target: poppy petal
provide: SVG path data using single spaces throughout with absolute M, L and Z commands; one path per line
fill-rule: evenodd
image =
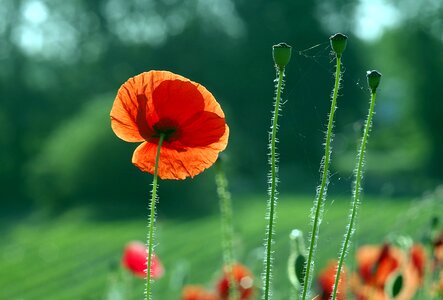
M 207 146 L 220 140 L 220 139 L 224 134 L 227 129 L 225 119 L 216 114 L 212 112 L 203 111 L 195 114 L 193 118 L 189 119 L 188 121 L 181 125 L 180 129 L 181 131 L 179 142 L 184 146 L 191 147 L 202 147 Z M 198 131 L 198 135 L 194 134 Z
M 203 111 L 210 111 L 224 118 L 224 114 L 220 106 L 216 101 L 212 94 L 204 87 L 182 76 L 166 71 L 148 71 L 140 74 L 129 79 L 120 87 L 111 112 L 112 127 L 117 136 L 126 141 L 133 142 L 139 142 L 144 140 L 142 131 L 146 130 L 145 121 L 151 127 L 162 118 L 173 120 L 177 122 L 184 121 L 192 117 L 195 113 Z M 143 103 L 147 107 L 143 107 L 139 100 L 144 98 L 147 100 Z M 140 113 L 147 115 L 145 120 L 140 119 Z
M 181 298 L 183 300 L 216 300 L 219 298 L 212 292 L 207 290 L 200 286 L 188 285 L 183 288 Z
M 133 272 L 135 276 L 142 277 L 146 277 L 146 265 L 147 251 L 146 247 L 143 243 L 136 241 L 128 243 L 124 250 L 122 261 L 123 265 L 129 270 Z
M 211 93 L 203 86 L 183 77 L 167 72 L 163 71 L 162 76 L 172 78 L 169 80 L 165 80 L 153 89 L 152 98 L 152 104 L 159 119 L 169 119 L 178 122 L 180 126 L 181 123 L 186 121 L 190 118 L 194 117 L 195 114 L 203 111 L 212 112 L 224 119 L 224 114 L 220 106 Z M 153 117 L 153 121 L 156 122 L 155 117 Z
M 234 264 L 232 267 L 232 275 L 239 293 L 239 299 L 244 300 L 251 299 L 254 292 L 254 280 L 252 274 L 249 269 L 244 266 L 240 264 Z M 219 281 L 217 285 L 217 288 L 220 298 L 224 300 L 228 300 L 229 298 L 230 283 L 229 276 L 225 268 L 223 276 Z
M 156 113 L 159 119 L 168 119 L 180 123 L 190 118 L 196 113 L 204 110 L 204 98 L 197 88 L 196 84 L 190 81 L 174 80 L 166 80 L 156 87 L 152 94 L 153 104 Z
M 124 251 L 122 259 L 122 264 L 135 275 L 142 278 L 146 278 L 147 262 L 147 253 L 148 251 L 146 245 L 141 242 L 137 241 L 132 241 L 126 245 Z M 153 253 L 151 260 L 151 278 L 156 279 L 162 277 L 164 273 L 164 269 L 162 264 L 157 256 Z
M 337 261 L 330 261 L 326 267 L 320 271 L 320 273 L 317 279 L 318 285 L 320 289 L 321 294 L 320 299 L 324 299 L 329 300 L 333 292 L 334 285 L 337 268 Z M 343 267 L 342 271 L 341 276 L 338 287 L 337 293 L 336 295 L 338 300 L 344 300 L 346 293 L 345 294 L 346 289 L 345 285 L 346 277 L 346 271 Z
M 119 89 L 110 114 L 111 118 L 111 126 L 116 135 L 123 140 L 130 142 L 140 142 L 144 140 L 141 134 L 137 123 L 137 119 L 140 118 L 139 107 L 139 103 L 142 98 L 138 97 L 139 91 L 140 89 L 138 80 L 134 76 L 124 83 Z
M 161 147 L 160 160 L 158 168 L 158 176 L 162 179 L 184 179 L 187 177 L 193 177 L 208 168 L 217 160 L 218 154 L 226 145 L 229 131 L 227 125 L 226 128 L 225 133 L 218 142 L 211 144 L 206 147 L 188 148 L 180 149 L 165 147 Z M 157 144 L 145 142 L 138 146 L 134 152 L 132 160 L 133 164 L 143 171 L 153 174 L 155 165 L 155 158 L 158 146 Z

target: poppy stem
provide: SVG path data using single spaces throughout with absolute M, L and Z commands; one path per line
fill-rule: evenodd
M 149 229 L 148 240 L 148 247 L 147 266 L 146 289 L 146 299 L 151 299 L 151 294 L 150 290 L 151 286 L 151 260 L 153 253 L 153 240 L 154 236 L 155 216 L 156 215 L 155 210 L 157 199 L 157 191 L 158 171 L 159 161 L 160 157 L 161 147 L 165 137 L 165 133 L 161 133 L 159 138 L 155 160 L 155 164 L 154 173 L 152 195 L 150 205 Z
M 313 257 L 316 250 L 319 233 L 319 229 L 323 214 L 324 203 L 326 199 L 327 189 L 329 181 L 329 166 L 332 149 L 331 148 L 331 143 L 333 135 L 332 131 L 334 115 L 336 110 L 336 103 L 341 75 L 341 55 L 336 55 L 336 64 L 335 81 L 327 129 L 325 144 L 325 153 L 322 162 L 322 168 L 321 183 L 317 190 L 317 194 L 311 214 L 313 214 L 313 221 L 310 242 L 308 257 L 305 269 L 305 275 L 303 287 L 302 300 L 306 300 L 306 298 L 312 282 L 312 276 L 314 265 Z
M 369 110 L 365 124 L 360 146 L 358 151 L 357 162 L 356 166 L 354 170 L 355 178 L 353 189 L 353 194 L 351 207 L 349 215 L 349 222 L 346 229 L 346 233 L 340 254 L 339 260 L 336 273 L 332 295 L 332 300 L 335 300 L 338 290 L 340 278 L 344 261 L 351 243 L 351 239 L 355 231 L 355 222 L 359 206 L 361 201 L 360 196 L 362 191 L 361 184 L 363 173 L 365 151 L 369 135 L 372 125 L 372 119 L 374 112 L 376 96 L 376 91 L 374 88 L 371 92 L 370 105 Z
M 231 196 L 230 192 L 228 190 L 228 181 L 223 169 L 223 162 L 219 158 L 216 164 L 216 172 L 215 179 L 219 200 L 221 215 L 222 238 L 223 256 L 224 264 L 228 275 L 229 285 L 229 299 L 236 300 L 239 298 L 237 286 L 233 270 L 234 259 L 233 242 L 233 237 L 234 233 L 233 228 L 233 216 Z
M 263 299 L 267 300 L 271 298 L 271 291 L 270 284 L 272 269 L 272 248 L 275 218 L 275 210 L 277 199 L 277 195 L 276 188 L 278 180 L 277 175 L 276 141 L 276 137 L 278 126 L 278 120 L 281 98 L 281 93 L 283 88 L 284 68 L 278 68 L 277 66 L 278 78 L 277 89 L 275 101 L 270 142 L 270 147 L 271 151 L 270 156 L 271 171 L 270 176 L 270 182 L 268 208 L 268 212 L 267 216 L 269 221 L 267 229 L 267 233 L 265 241 L 266 252 L 265 257 L 264 291 Z

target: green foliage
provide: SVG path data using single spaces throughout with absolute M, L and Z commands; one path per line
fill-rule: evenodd
M 47 140 L 39 153 L 29 166 L 29 187 L 30 195 L 37 203 L 53 210 L 61 209 L 80 204 L 85 204 L 97 206 L 99 215 L 103 206 L 112 207 L 139 206 L 141 211 L 145 211 L 148 201 L 150 175 L 144 174 L 132 165 L 131 160 L 133 150 L 138 144 L 129 145 L 120 142 L 111 131 L 109 115 L 109 108 L 112 103 L 113 96 L 102 96 L 85 104 L 81 111 L 56 129 Z M 214 189 L 209 177 L 196 182 L 187 181 L 183 184 L 178 184 L 170 187 L 171 183 L 160 183 L 164 190 L 164 198 L 161 190 L 162 199 L 160 203 L 167 203 L 166 208 L 161 211 L 165 214 L 183 214 L 184 202 L 187 203 L 186 215 L 198 214 L 208 211 L 216 201 L 216 196 L 211 200 L 204 197 L 190 197 L 191 193 L 199 192 L 205 196 Z M 213 174 L 208 173 L 208 177 Z
M 113 145 L 111 128 L 102 125 L 109 123 L 109 108 L 112 97 L 103 97 L 86 104 L 78 114 L 58 127 L 43 144 L 40 152 L 29 166 L 29 182 L 31 195 L 38 202 L 56 208 L 60 208 L 72 203 L 76 199 L 82 197 L 86 202 L 98 196 L 98 190 L 102 191 L 102 202 L 114 192 L 118 192 L 120 187 L 124 190 L 129 188 L 124 186 L 119 186 L 118 181 L 117 170 L 113 170 L 106 165 L 112 162 L 115 154 L 125 156 L 125 150 L 117 144 Z
M 216 0 L 217 6 L 205 1 L 152 1 L 145 5 L 119 0 L 81 0 L 65 3 L 54 1 L 24 1 L 4 0 L 0 9 L 0 61 L 3 67 L 0 71 L 0 178 L 5 204 L 16 205 L 35 198 L 36 184 L 26 184 L 35 180 L 27 165 L 35 165 L 60 127 L 66 127 L 70 119 L 80 113 L 91 99 L 106 93 L 114 94 L 120 84 L 131 76 L 150 69 L 169 69 L 205 84 L 223 105 L 232 133 L 228 150 L 232 159 L 232 171 L 241 182 L 240 189 L 257 189 L 264 181 L 268 123 L 269 99 L 273 94 L 265 89 L 275 73 L 267 67 L 270 57 L 269 46 L 283 39 L 293 45 L 292 64 L 287 66 L 287 72 L 293 74 L 286 83 L 288 94 L 280 126 L 289 129 L 281 132 L 279 148 L 282 174 L 297 171 L 297 178 L 290 184 L 283 181 L 281 185 L 293 190 L 306 187 L 305 181 L 316 181 L 316 165 L 322 155 L 319 145 L 323 141 L 322 118 L 328 111 L 329 88 L 318 88 L 330 78 L 330 48 L 326 42 L 330 28 L 352 29 L 356 4 L 340 0 L 325 2 L 287 0 L 276 2 L 261 0 L 233 1 Z M 340 117 L 336 123 L 337 150 L 354 153 L 355 146 L 344 133 L 356 134 L 356 119 L 364 113 L 366 96 L 361 87 L 363 79 L 359 71 L 372 64 L 384 71 L 386 81 L 382 90 L 387 99 L 379 108 L 376 122 L 380 126 L 372 138 L 374 158 L 368 157 L 369 168 L 377 168 L 375 173 L 368 169 L 367 175 L 368 190 L 382 182 L 397 180 L 393 185 L 406 187 L 413 186 L 423 190 L 425 179 L 432 176 L 441 179 L 443 139 L 440 131 L 441 91 L 440 87 L 442 54 L 437 21 L 442 6 L 427 12 L 424 6 L 412 15 L 410 5 L 396 3 L 400 12 L 407 16 L 406 22 L 386 33 L 381 40 L 369 44 L 352 37 L 353 43 L 347 48 Z M 132 152 L 131 146 L 118 145 L 110 139 L 108 144 L 100 146 L 124 155 L 101 166 L 108 174 L 98 174 L 94 179 L 106 177 L 115 169 L 123 177 L 132 172 L 132 166 L 120 166 Z M 49 174 L 43 174 L 39 184 L 58 185 L 54 193 L 65 195 L 73 188 L 71 182 L 63 186 L 51 182 Z M 23 13 L 35 4 L 40 5 L 42 23 L 33 23 Z M 34 37 L 43 39 L 41 48 L 29 44 L 20 34 L 31 28 Z M 61 165 L 73 171 L 85 162 L 66 162 L 78 158 L 77 154 L 67 154 Z M 353 154 L 335 162 L 339 171 L 354 163 Z M 134 183 L 146 182 L 139 173 L 130 189 L 145 193 Z M 209 186 L 210 178 L 198 179 L 196 185 Z M 417 185 L 403 185 L 403 180 L 416 179 Z M 39 202 L 45 201 L 44 192 L 38 192 Z M 98 194 L 91 182 L 87 182 L 88 189 Z M 181 191 L 187 192 L 187 184 L 179 183 Z M 110 108 L 113 95 L 103 107 Z M 77 149 L 84 146 L 71 145 L 79 153 L 85 150 Z M 59 31 L 63 34 L 39 34 Z M 99 133 L 101 129 L 95 128 L 91 131 Z M 377 178 L 388 173 L 388 178 Z M 92 195 L 88 201 L 96 201 Z
M 0 245 L 0 275 L 2 287 L 1 296 L 5 299 L 25 298 L 30 300 L 89 299 L 102 299 L 110 287 L 116 284 L 129 284 L 132 288 L 132 293 L 126 300 L 139 299 L 144 290 L 144 281 L 134 278 L 130 280 L 120 268 L 120 260 L 124 245 L 131 240 L 143 240 L 146 235 L 146 221 L 144 216 L 130 220 L 98 220 L 92 217 L 95 212 L 85 209 L 76 209 L 54 218 L 42 217 L 39 211 L 25 217 L 0 220 L 2 234 Z M 218 215 L 181 222 L 159 217 L 157 252 L 165 267 L 165 276 L 154 284 L 154 295 L 162 295 L 164 299 L 178 299 L 181 282 L 175 283 L 171 278 L 180 273 L 185 283 L 194 284 L 200 283 L 211 286 L 220 273 L 222 261 L 220 221 Z M 379 243 L 388 231 L 417 236 L 435 213 L 436 206 L 422 201 L 402 201 L 385 198 L 376 199 L 367 197 L 362 210 L 359 230 L 356 234 L 356 244 Z M 286 271 L 289 252 L 287 236 L 294 226 L 304 231 L 308 230 L 306 213 L 311 205 L 311 196 L 283 196 L 280 202 L 279 226 L 276 230 L 275 248 L 280 252 L 275 258 L 275 299 L 288 299 L 289 284 Z M 248 265 L 257 277 L 262 268 L 261 258 L 256 258 L 257 248 L 263 246 L 260 239 L 265 221 L 263 219 L 263 197 L 248 196 L 235 199 L 236 227 L 239 233 L 236 237 L 239 260 Z M 348 199 L 340 197 L 333 204 L 327 207 L 328 226 L 323 229 L 319 249 L 318 265 L 323 266 L 339 249 L 341 240 L 336 237 L 346 223 L 342 213 L 348 206 Z M 206 247 L 197 247 L 203 242 Z

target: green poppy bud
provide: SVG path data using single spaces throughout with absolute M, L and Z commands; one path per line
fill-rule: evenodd
M 330 43 L 333 50 L 336 54 L 337 57 L 341 57 L 341 56 L 345 49 L 347 44 L 347 36 L 343 34 L 339 33 L 335 34 L 330 37 Z
M 399 295 L 402 290 L 404 286 L 404 279 L 402 274 L 397 272 L 389 276 L 385 285 L 385 292 L 384 290 L 385 295 L 389 297 L 389 299 L 394 299 Z
M 439 222 L 440 221 L 439 216 L 433 216 L 431 219 L 431 228 L 434 229 L 438 228 Z
M 302 285 L 303 287 L 305 272 L 306 254 L 306 250 L 304 242 L 303 233 L 299 230 L 295 229 L 290 232 L 291 252 L 288 261 L 288 276 L 291 283 L 296 290 L 299 290 Z
M 381 78 L 382 74 L 375 70 L 371 70 L 373 71 L 367 71 L 367 77 L 368 85 L 372 92 L 373 93 L 375 93 L 377 88 L 378 88 Z
M 273 46 L 273 57 L 275 65 L 277 66 L 280 71 L 282 71 L 289 62 L 291 57 L 292 50 L 291 46 L 285 43 L 280 43 L 278 44 Z

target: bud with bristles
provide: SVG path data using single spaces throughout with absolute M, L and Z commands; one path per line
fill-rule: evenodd
M 333 50 L 336 54 L 337 57 L 341 57 L 342 54 L 346 48 L 347 42 L 347 36 L 343 34 L 339 33 L 335 34 L 330 37 L 330 43 Z
M 378 88 L 381 78 L 382 74 L 375 70 L 371 70 L 373 71 L 367 71 L 367 77 L 368 85 L 371 90 L 372 93 L 375 93 L 377 88 Z
M 289 62 L 291 57 L 292 50 L 291 46 L 285 43 L 280 43 L 278 44 L 273 46 L 273 57 L 275 65 L 277 66 L 280 71 L 282 71 Z
M 303 234 L 300 230 L 295 229 L 290 232 L 291 249 L 291 253 L 288 262 L 288 276 L 291 283 L 296 290 L 299 290 L 304 283 L 306 256 L 306 250 L 304 241 Z

